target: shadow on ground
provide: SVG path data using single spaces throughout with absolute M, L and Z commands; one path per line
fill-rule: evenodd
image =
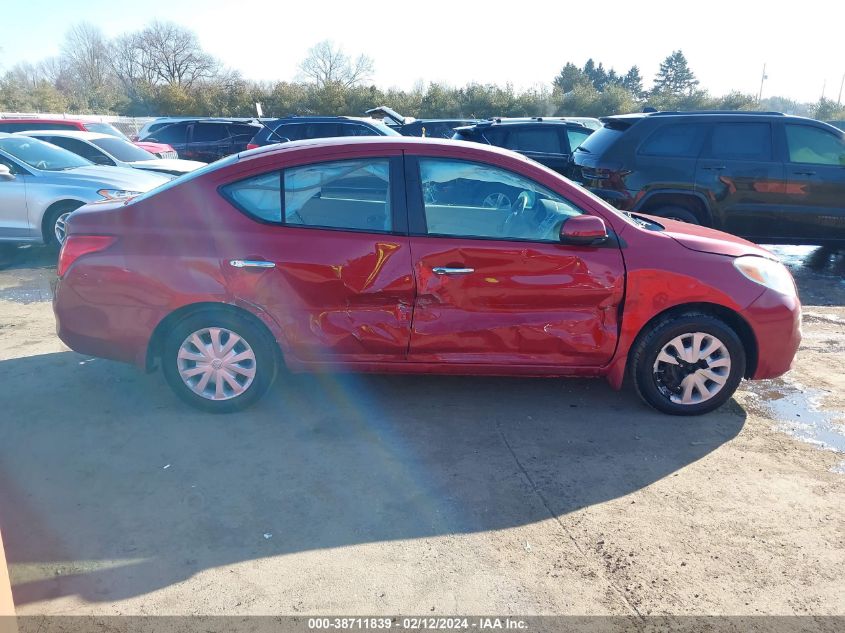
M 0 379 L 5 393 L 0 433 L 0 522 L 13 575 L 15 601 L 20 605 L 63 595 L 78 595 L 88 601 L 113 601 L 163 588 L 210 567 L 289 553 L 355 544 L 501 529 L 536 522 L 631 493 L 703 457 L 735 436 L 744 424 L 745 414 L 734 402 L 704 418 L 672 418 L 646 409 L 630 392 L 614 393 L 602 381 L 346 375 L 285 375 L 260 406 L 239 415 L 213 416 L 196 412 L 176 402 L 159 375 L 144 375 L 129 367 L 66 352 L 0 362 Z

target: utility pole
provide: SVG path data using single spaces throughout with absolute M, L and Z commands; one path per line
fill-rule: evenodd
M 760 88 L 758 94 L 758 104 L 761 100 L 762 96 L 763 85 L 764 81 L 768 78 L 766 72 L 766 63 L 764 63 L 761 77 Z
M 821 94 L 820 101 L 825 99 L 824 98 L 826 87 L 826 77 L 824 81 L 823 80 L 823 85 Z
M 843 87 L 845 87 L 845 73 L 843 73 L 842 79 L 840 84 L 840 88 L 837 101 L 837 106 L 841 106 L 841 102 L 843 90 Z

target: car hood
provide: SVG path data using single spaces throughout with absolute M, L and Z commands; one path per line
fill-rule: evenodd
M 51 172 L 52 176 L 70 180 L 88 181 L 102 188 L 111 188 L 144 192 L 172 179 L 172 176 L 158 173 L 150 173 L 130 168 L 106 166 L 87 166 L 60 172 Z
M 664 227 L 663 234 L 671 238 L 687 249 L 700 252 L 736 257 L 747 255 L 755 255 L 773 259 L 777 259 L 772 253 L 742 238 L 713 229 L 697 225 L 644 214 L 636 213 Z
M 136 161 L 129 163 L 133 168 L 151 171 L 187 173 L 207 164 L 203 162 L 180 159 L 155 159 L 153 160 Z

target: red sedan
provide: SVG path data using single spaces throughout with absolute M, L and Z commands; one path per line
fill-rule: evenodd
M 772 378 L 788 371 L 800 341 L 800 306 L 791 274 L 770 253 L 742 239 L 697 226 L 618 211 L 552 171 L 515 153 L 477 144 L 406 137 L 363 137 L 296 142 L 270 146 L 228 157 L 131 200 L 87 205 L 72 214 L 60 258 L 54 307 L 60 339 L 79 352 L 132 363 L 151 370 L 159 364 L 173 390 L 187 402 L 211 411 L 232 411 L 253 404 L 266 392 L 280 369 L 541 376 L 604 376 L 618 389 L 627 375 L 644 400 L 663 412 L 699 415 L 728 401 L 742 378 Z

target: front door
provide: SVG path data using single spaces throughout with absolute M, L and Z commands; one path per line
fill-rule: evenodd
M 412 228 L 411 247 L 417 291 L 408 361 L 569 366 L 599 366 L 609 362 L 617 346 L 618 312 L 624 289 L 624 268 L 620 250 L 612 240 L 602 246 L 572 246 L 559 243 L 559 228 L 567 219 L 584 212 L 558 194 L 517 173 L 481 163 L 426 157 L 406 157 L 409 173 L 408 193 Z M 487 189 L 491 185 L 513 193 L 513 204 L 507 208 L 477 204 L 474 191 Z
M 794 238 L 798 241 L 823 241 L 832 240 L 845 241 L 845 143 L 842 134 L 810 125 L 789 123 L 784 126 L 788 158 L 787 167 L 788 194 L 782 217 L 783 238 Z
M 248 217 L 235 229 L 227 228 L 217 237 L 217 247 L 230 293 L 270 314 L 284 332 L 287 353 L 299 361 L 335 363 L 374 362 L 404 362 L 409 342 L 414 291 L 409 241 L 404 229 L 405 205 L 400 152 L 395 156 L 363 157 L 308 164 L 257 175 L 221 187 L 223 194 Z
M 708 199 L 715 227 L 733 234 L 754 240 L 777 236 L 778 229 L 776 223 L 780 213 L 786 181 L 784 163 L 774 157 L 772 127 L 769 122 L 719 122 L 714 124 L 696 167 L 696 189 L 702 192 Z
M 7 166 L 14 177 L 10 179 L 0 178 L 0 240 L 13 239 L 29 240 L 40 235 L 40 231 L 36 233 L 33 229 L 28 217 L 26 192 L 28 179 L 33 177 L 24 172 L 16 163 L 0 155 L 0 164 Z

